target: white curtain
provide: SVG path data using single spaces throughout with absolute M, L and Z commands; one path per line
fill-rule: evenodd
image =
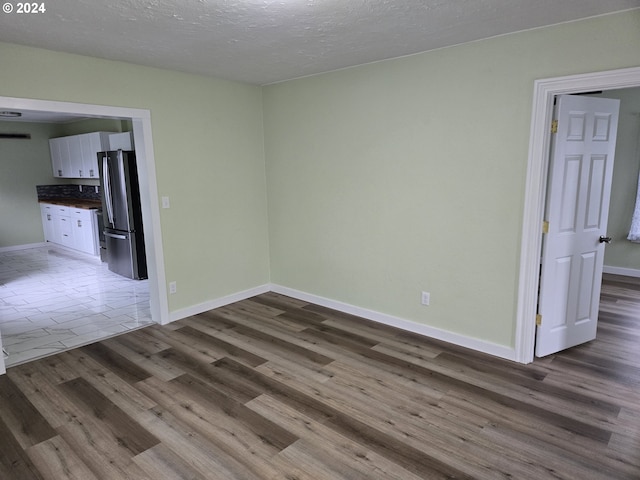
M 638 188 L 634 210 L 630 229 L 629 234 L 627 238 L 630 242 L 640 243 L 640 178 L 639 176 Z

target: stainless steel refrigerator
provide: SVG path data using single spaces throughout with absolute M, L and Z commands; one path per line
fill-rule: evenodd
M 104 233 L 106 245 L 106 256 L 109 270 L 132 279 L 147 279 L 147 270 L 142 223 L 142 218 L 139 187 L 135 155 L 133 151 L 118 150 L 98 153 L 98 158 L 103 207 Z

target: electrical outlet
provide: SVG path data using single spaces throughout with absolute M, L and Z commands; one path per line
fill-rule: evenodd
M 173 281 L 169 283 L 169 293 L 171 294 L 175 294 L 177 291 L 177 285 L 176 281 Z
M 426 306 L 430 305 L 430 293 L 428 292 L 424 292 L 423 290 L 421 297 L 421 303 Z

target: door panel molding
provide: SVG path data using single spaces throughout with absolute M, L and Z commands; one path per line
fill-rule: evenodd
M 538 295 L 540 259 L 542 240 L 541 229 L 543 220 L 549 160 L 550 136 L 550 128 L 553 112 L 553 99 L 555 95 L 577 93 L 598 90 L 610 90 L 640 86 L 640 67 L 630 68 L 535 80 L 534 84 L 531 127 L 525 193 L 520 261 L 515 344 L 515 360 L 521 363 L 533 362 L 536 324 L 535 323 Z

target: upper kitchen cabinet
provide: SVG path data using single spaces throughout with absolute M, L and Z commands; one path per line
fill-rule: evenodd
M 61 137 L 59 138 L 53 138 L 49 140 L 52 165 L 54 177 L 71 177 L 71 167 L 69 147 L 69 137 Z
M 69 178 L 88 178 L 99 179 L 97 152 L 109 150 L 109 135 L 114 132 L 93 132 L 91 133 L 49 139 L 53 173 L 54 177 Z
M 120 149 L 128 151 L 135 150 L 134 145 L 133 136 L 132 132 L 123 132 L 109 135 L 110 150 L 116 150 Z

